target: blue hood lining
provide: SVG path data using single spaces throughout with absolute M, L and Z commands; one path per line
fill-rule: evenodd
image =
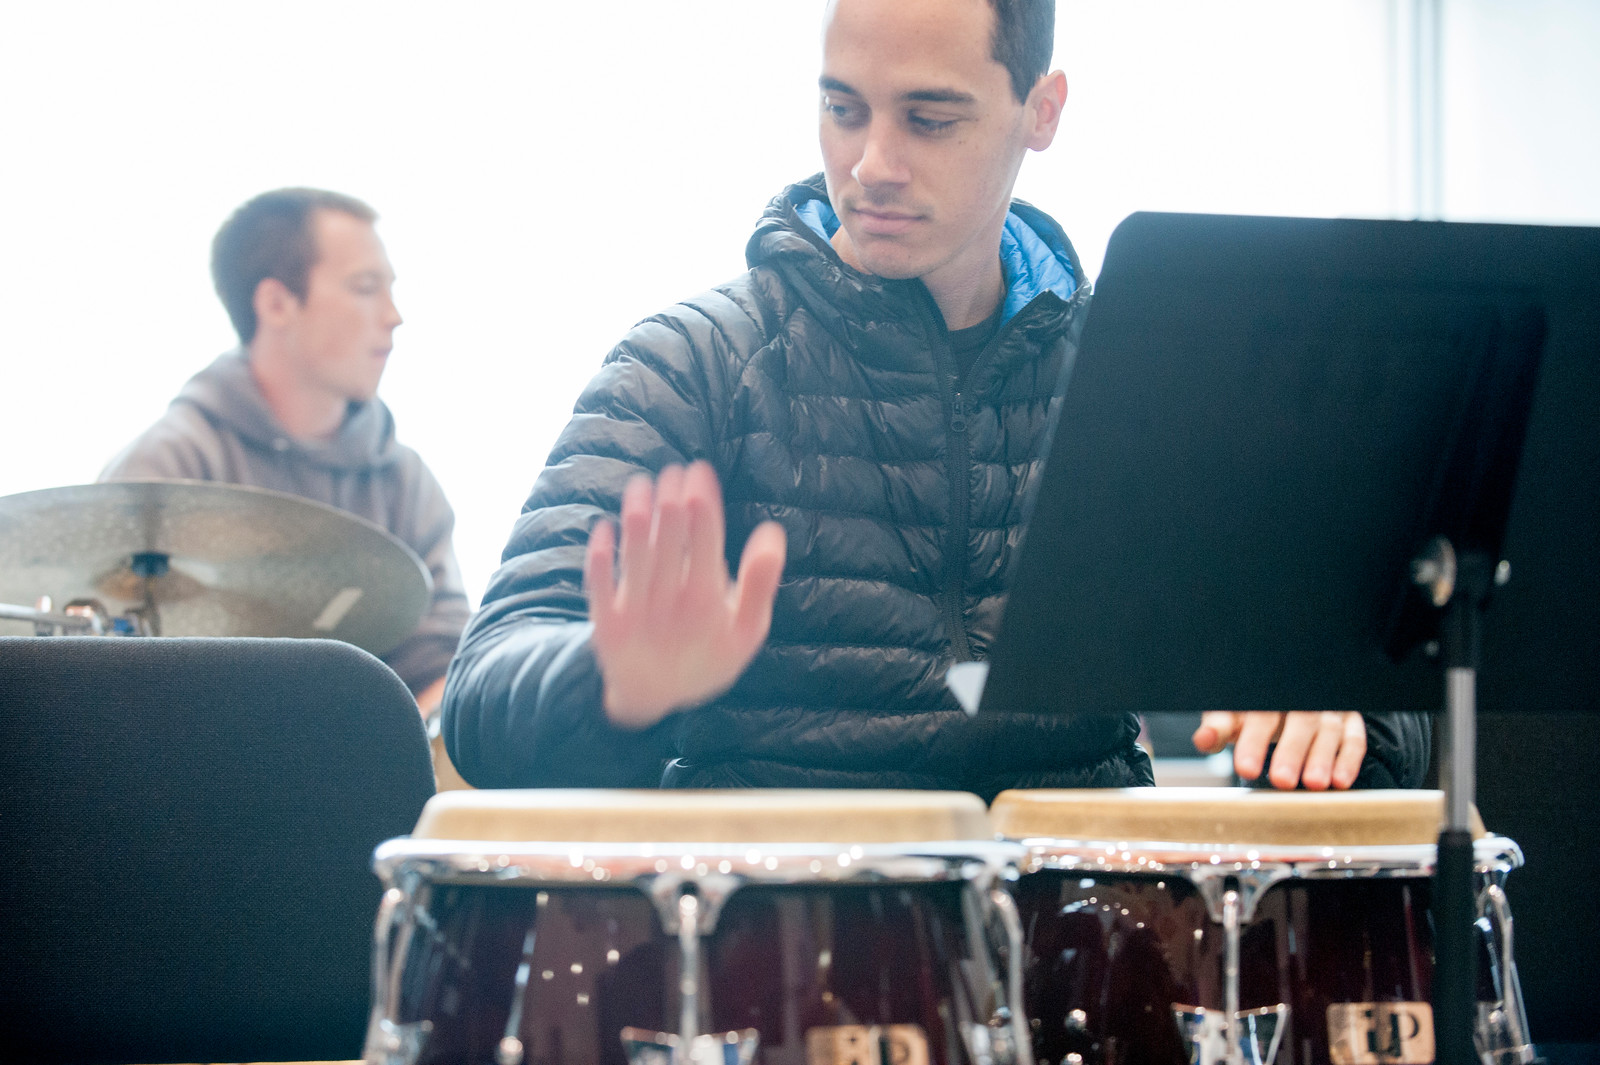
M 1002 311 L 1002 322 L 1008 321 L 1035 298 L 1045 292 L 1052 292 L 1065 302 L 1076 292 L 1077 283 L 1067 251 L 1039 233 L 1013 210 L 1007 216 L 1001 236 L 1000 253 L 1007 289 Z M 840 226 L 836 213 L 825 199 L 818 198 L 805 201 L 796 207 L 798 218 L 825 240 L 830 241 Z

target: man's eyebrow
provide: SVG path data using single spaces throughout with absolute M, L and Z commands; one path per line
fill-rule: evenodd
M 930 88 L 910 91 L 902 95 L 900 99 L 907 102 L 971 105 L 976 103 L 976 97 L 969 93 L 960 90 L 948 88 Z M 848 84 L 835 78 L 824 75 L 819 80 L 819 86 L 823 91 L 858 96 L 862 95 Z
M 953 89 L 925 89 L 908 92 L 902 98 L 909 101 L 933 103 L 968 104 L 976 103 L 976 97 L 969 93 Z

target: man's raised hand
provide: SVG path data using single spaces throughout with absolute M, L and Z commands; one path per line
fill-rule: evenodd
M 643 474 L 630 480 L 622 497 L 620 545 L 611 522 L 600 522 L 591 533 L 585 559 L 585 586 L 594 628 L 593 645 L 603 679 L 605 713 L 615 724 L 644 728 L 676 710 L 698 705 L 722 693 L 738 679 L 766 638 L 786 555 L 785 534 L 776 522 L 764 522 L 752 532 L 741 555 L 737 580 L 730 580 L 725 557 L 724 505 L 715 473 L 706 462 L 664 468 L 654 483 Z

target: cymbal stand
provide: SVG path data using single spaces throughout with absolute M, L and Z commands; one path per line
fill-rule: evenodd
M 35 607 L 0 603 L 0 619 L 33 623 L 35 635 L 42 636 L 84 635 L 102 635 L 106 631 L 103 619 L 103 611 L 98 614 L 92 611 L 76 611 L 69 607 L 65 612 L 55 612 L 50 596 L 41 596 Z
M 136 625 L 140 635 L 161 636 L 161 621 L 155 597 L 155 581 L 168 573 L 170 558 L 167 554 L 158 552 L 144 552 L 132 555 L 129 561 L 130 570 L 141 579 L 143 597 L 140 605 L 129 609 L 126 613 Z

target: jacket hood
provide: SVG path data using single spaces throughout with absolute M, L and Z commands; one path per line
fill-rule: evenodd
M 272 413 L 250 371 L 247 355 L 239 348 L 221 356 L 189 380 L 172 403 L 192 405 L 213 422 L 227 427 L 251 444 L 269 451 L 294 452 L 311 464 L 335 470 L 356 470 L 387 466 L 399 457 L 392 414 L 379 399 L 349 405 L 348 413 L 336 436 L 328 441 L 306 441 L 293 438 Z
M 828 199 L 823 175 L 819 173 L 787 188 L 770 202 L 745 251 L 750 267 L 766 267 L 779 273 L 800 292 L 808 307 L 831 332 L 869 358 L 875 351 L 893 362 L 912 353 L 898 350 L 910 340 L 918 350 L 926 351 L 927 331 L 941 326 L 937 314 L 908 315 L 907 300 L 935 307 L 920 280 L 887 280 L 846 265 L 829 243 L 840 223 Z M 1028 334 L 1061 329 L 1072 304 L 1087 299 L 1089 286 L 1080 282 L 1082 267 L 1064 232 L 1047 214 L 1021 200 L 1013 200 L 1002 234 L 1000 253 L 1007 288 L 1001 321 Z M 906 327 L 921 318 L 923 330 Z

